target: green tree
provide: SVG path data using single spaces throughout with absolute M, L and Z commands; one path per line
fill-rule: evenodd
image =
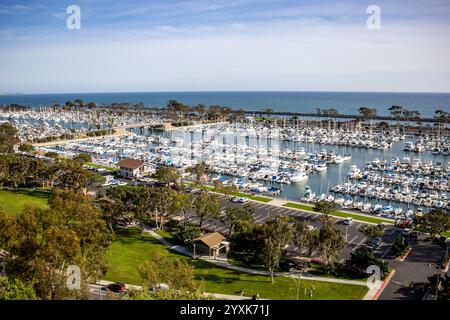
M 92 162 L 92 156 L 88 154 L 86 154 L 82 153 L 77 155 L 72 159 L 75 161 L 81 164 L 84 164 L 88 162 Z
M 153 176 L 156 179 L 161 182 L 168 183 L 172 183 L 178 181 L 180 178 L 180 174 L 178 170 L 175 167 L 159 166 Z
M 191 194 L 186 193 L 179 191 L 178 192 L 174 192 L 174 194 L 172 206 L 172 211 L 177 214 L 181 214 L 183 221 L 183 228 L 187 225 L 194 215 L 194 203 L 195 197 Z
M 174 191 L 168 187 L 164 187 L 162 188 L 152 188 L 151 199 L 149 205 L 150 210 L 152 211 L 155 217 L 156 229 L 164 229 L 164 220 L 172 213 L 171 210 L 174 204 Z
M 375 257 L 371 251 L 364 247 L 361 247 L 350 253 L 350 258 L 346 262 L 346 267 L 351 270 L 355 272 L 360 276 L 367 276 L 367 268 L 370 266 L 375 265 L 379 267 L 381 272 L 381 277 L 383 278 L 389 273 L 388 266 L 388 262 L 383 261 Z
M 192 223 L 188 223 L 184 225 L 174 228 L 173 235 L 175 240 L 179 243 L 185 244 L 185 245 L 189 243 L 194 239 L 200 236 L 201 235 L 201 231 L 198 225 L 196 225 Z
M 382 229 L 378 226 L 374 225 L 363 225 L 359 230 L 362 234 L 369 238 L 380 237 L 381 237 L 382 233 Z
M 377 109 L 366 107 L 362 107 L 358 109 L 358 111 L 361 116 L 365 121 L 369 121 L 373 119 L 377 116 Z
M 233 207 L 228 207 L 225 211 L 225 215 L 223 221 L 225 224 L 229 225 L 229 231 L 228 233 L 230 237 L 233 233 L 233 229 L 238 223 L 247 222 L 253 225 L 254 221 L 254 218 L 252 214 L 254 213 L 254 207 L 250 205 L 243 206 Z
M 450 229 L 450 215 L 442 210 L 438 209 L 434 209 L 422 217 L 420 222 L 422 227 L 429 233 L 432 238 L 437 237 L 435 236 Z
M 32 283 L 38 297 L 42 299 L 59 299 L 88 298 L 88 283 L 99 279 L 103 274 L 106 266 L 104 260 L 111 238 L 105 223 L 101 218 L 101 211 L 91 203 L 90 199 L 76 192 L 55 190 L 55 194 L 49 201 L 49 209 L 39 209 L 27 208 L 19 214 L 11 216 L 0 212 L 0 222 L 2 229 L 0 236 L 0 247 L 9 253 L 4 260 L 5 271 L 9 278 L 18 279 L 26 284 Z M 69 290 L 66 285 L 67 278 L 65 272 L 69 265 L 76 265 L 80 268 L 81 276 L 81 290 Z
M 37 299 L 37 297 L 33 287 L 33 285 L 23 283 L 23 282 L 18 279 L 10 279 L 5 276 L 0 276 L 0 300 L 33 300 Z
M 195 211 L 198 217 L 200 217 L 199 225 L 200 229 L 205 219 L 210 218 L 220 218 L 220 212 L 219 199 L 217 195 L 210 193 L 206 191 L 203 191 L 196 195 L 193 205 L 194 205 Z
M 316 202 L 314 209 L 315 211 L 320 212 L 326 215 L 328 215 L 330 214 L 337 209 L 337 205 L 334 201 L 324 200 L 320 200 Z
M 297 252 L 300 253 L 304 250 L 308 250 L 308 252 L 312 251 L 316 248 L 312 248 L 317 244 L 314 240 L 313 230 L 310 230 L 308 223 L 305 221 L 301 221 L 297 220 L 294 224 L 293 239 L 294 243 L 297 248 Z
M 338 261 L 340 256 L 341 250 L 345 247 L 346 243 L 345 236 L 332 222 L 328 221 L 324 221 L 319 231 L 318 247 L 317 249 L 320 256 L 325 266 L 332 264 Z
M 267 232 L 266 237 L 264 240 L 264 245 L 261 249 L 261 254 L 264 264 L 268 269 L 271 276 L 272 283 L 274 283 L 274 270 L 279 267 L 280 260 L 285 250 L 286 245 L 292 240 L 293 232 L 291 225 L 289 223 L 289 218 L 284 216 L 277 216 L 277 217 L 267 222 Z
M 26 143 L 22 143 L 19 147 L 19 151 L 20 151 L 28 153 L 34 153 L 35 149 L 33 145 Z
M 392 117 L 396 119 L 397 120 L 397 124 L 402 118 L 403 110 L 403 107 L 399 106 L 392 106 L 388 109 L 390 112 Z
M 406 240 L 403 236 L 400 235 L 396 237 L 393 244 L 391 248 L 392 252 L 396 257 L 401 256 L 404 254 L 408 246 L 408 244 Z
M 86 195 L 88 188 L 96 184 L 101 184 L 105 182 L 105 178 L 99 174 L 85 169 L 81 166 L 79 162 L 71 160 L 67 160 L 62 163 L 62 169 L 63 173 L 61 177 L 61 181 L 64 186 L 70 189 L 81 191 Z
M 4 123 L 0 124 L 0 154 L 5 153 L 13 153 L 14 149 L 14 145 L 16 145 L 19 141 L 17 137 L 17 130 L 9 123 Z
M 202 184 L 205 180 L 210 170 L 208 165 L 204 162 L 203 161 L 199 163 L 198 163 L 191 167 L 186 170 L 188 172 L 194 175 L 195 177 L 195 184 L 198 185 L 202 185 Z

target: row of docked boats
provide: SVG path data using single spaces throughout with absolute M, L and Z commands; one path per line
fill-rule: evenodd
M 424 214 L 424 208 L 410 209 L 404 209 L 400 207 L 395 207 L 388 203 L 383 204 L 370 202 L 366 199 L 358 198 L 348 195 L 340 195 L 342 196 L 331 194 L 327 195 L 323 193 L 317 196 L 308 185 L 307 185 L 303 198 L 301 198 L 302 201 L 310 203 L 315 203 L 322 200 L 330 201 L 334 202 L 339 209 L 352 210 L 359 211 L 364 213 L 371 214 L 388 218 L 399 219 L 409 219 L 417 215 Z
M 375 183 L 371 183 L 367 181 L 360 181 L 356 183 L 348 182 L 336 185 L 330 188 L 330 191 L 334 193 L 348 195 L 353 198 L 370 199 L 392 201 L 409 205 L 419 206 L 423 207 L 443 209 L 449 210 L 450 208 L 449 196 L 447 192 L 439 192 L 435 190 L 429 190 L 414 188 L 384 185 Z
M 449 156 L 450 154 L 450 140 L 446 137 L 426 137 L 414 142 L 412 141 L 407 141 L 405 142 L 403 150 L 407 152 L 412 152 L 421 153 L 426 151 L 430 152 L 434 155 L 438 155 Z

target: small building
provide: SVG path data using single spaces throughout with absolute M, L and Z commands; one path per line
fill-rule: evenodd
M 140 160 L 130 159 L 123 159 L 118 163 L 119 169 L 120 167 L 119 174 L 120 176 L 131 179 L 141 177 L 148 175 L 149 171 L 149 166 L 144 163 L 144 162 Z
M 203 235 L 193 240 L 194 254 L 207 254 L 210 258 L 213 257 L 215 258 L 221 254 L 227 254 L 229 250 L 230 246 L 229 242 L 224 240 L 227 239 L 223 235 L 218 232 L 214 232 L 207 234 Z

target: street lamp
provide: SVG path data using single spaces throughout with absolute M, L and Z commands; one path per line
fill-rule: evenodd
M 297 301 L 299 298 L 299 292 L 300 286 L 300 282 L 302 275 L 303 272 L 306 271 L 307 268 L 303 266 L 303 267 L 300 268 L 298 276 L 298 280 L 297 293 Z M 306 288 L 305 289 L 306 291 Z

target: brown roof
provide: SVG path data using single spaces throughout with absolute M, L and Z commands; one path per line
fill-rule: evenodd
M 204 243 L 205 244 L 210 248 L 214 247 L 221 243 L 225 238 L 223 235 L 217 232 L 213 232 L 205 235 L 203 235 L 193 240 L 195 241 L 199 241 Z
M 144 162 L 139 160 L 129 159 L 125 159 L 123 160 L 122 160 L 118 163 L 119 167 L 124 168 L 133 169 L 137 169 L 144 165 Z

